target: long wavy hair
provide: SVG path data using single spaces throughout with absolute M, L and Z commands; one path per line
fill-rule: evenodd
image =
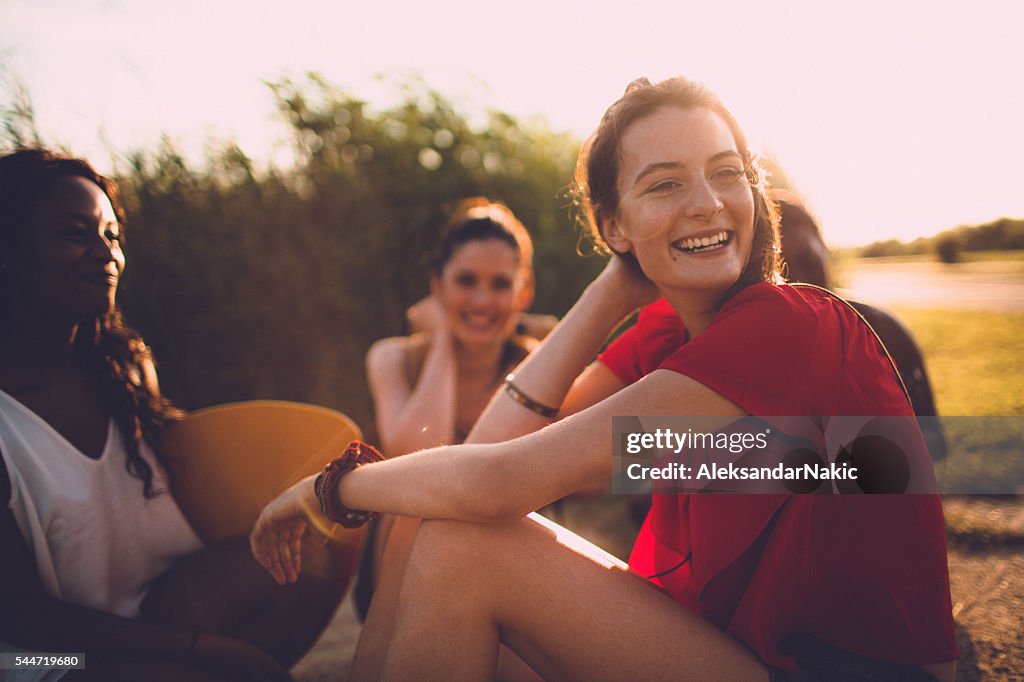
M 80 320 L 73 344 L 73 357 L 77 366 L 87 373 L 97 391 L 104 408 L 110 413 L 123 437 L 127 450 L 126 470 L 142 482 L 143 492 L 148 499 L 165 491 L 154 489 L 152 468 L 139 451 L 143 441 L 150 447 L 165 470 L 168 465 L 160 447 L 162 430 L 166 424 L 184 416 L 146 378 L 153 361 L 150 351 L 139 334 L 124 323 L 120 310 L 116 306 L 103 314 Z M 30 227 L 34 212 L 47 198 L 54 183 L 64 177 L 80 177 L 97 185 L 110 200 L 123 234 L 125 215 L 116 183 L 96 172 L 87 161 L 62 155 L 41 148 L 27 148 L 0 157 L 0 318 L 7 321 L 1 334 L 19 333 L 10 323 L 28 300 L 26 288 L 31 240 Z
M 627 88 L 623 96 L 609 107 L 596 130 L 584 144 L 578 158 L 573 185 L 573 198 L 577 211 L 577 219 L 586 237 L 592 240 L 598 252 L 608 254 L 613 252 L 602 237 L 603 222 L 617 213 L 619 204 L 618 185 L 622 137 L 631 124 L 665 107 L 676 107 L 684 109 L 707 109 L 720 116 L 731 132 L 746 169 L 755 208 L 753 237 L 750 256 L 738 280 L 723 295 L 720 304 L 745 287 L 758 282 L 782 282 L 778 210 L 768 195 L 764 172 L 749 147 L 744 133 L 731 113 L 717 96 L 702 84 L 680 77 L 675 77 L 653 84 L 645 78 L 635 80 Z M 638 266 L 633 254 L 616 254 Z

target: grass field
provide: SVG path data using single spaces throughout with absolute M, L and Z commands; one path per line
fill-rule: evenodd
M 935 253 L 900 256 L 890 256 L 862 259 L 857 256 L 858 248 L 841 248 L 833 251 L 833 259 L 839 259 L 850 262 L 875 263 L 935 262 L 939 261 Z M 1024 250 L 994 250 L 990 251 L 967 251 L 961 252 L 959 262 L 1006 261 L 1019 261 L 1024 260 Z
M 949 274 L 964 274 L 994 281 L 1020 281 L 1024 276 L 1024 250 L 967 252 L 962 253 L 960 261 L 953 265 L 939 263 L 934 254 L 884 257 L 863 259 L 855 257 L 855 251 L 849 248 L 833 252 L 831 271 L 832 286 L 840 288 L 848 287 L 853 273 L 866 270 L 875 272 L 907 264 L 911 270 L 919 272 L 917 268 L 927 268 L 932 264 L 942 267 Z
M 1024 417 L 1024 314 L 983 311 L 899 308 L 894 311 L 912 331 L 922 350 L 949 444 L 949 458 L 937 466 L 943 490 L 962 492 L 1024 492 L 1024 419 L 981 420 L 948 418 L 955 415 Z
M 923 351 L 940 415 L 983 415 L 1024 416 L 1024 314 L 983 311 L 898 308 L 894 311 L 913 333 Z

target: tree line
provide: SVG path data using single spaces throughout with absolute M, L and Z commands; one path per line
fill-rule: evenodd
M 507 203 L 534 236 L 537 291 L 533 310 L 562 315 L 602 267 L 602 259 L 579 257 L 581 245 L 568 190 L 581 140 L 534 120 L 527 121 L 493 110 L 477 125 L 447 97 L 419 81 L 401 82 L 399 103 L 380 110 L 315 74 L 269 84 L 274 106 L 287 125 L 294 165 L 261 171 L 238 145 L 223 143 L 198 162 L 189 160 L 169 141 L 124 155 L 117 173 L 129 217 L 125 232 L 128 266 L 119 298 L 128 320 L 141 331 L 156 354 L 165 392 L 186 410 L 238 400 L 269 398 L 310 402 L 343 410 L 365 427 L 371 425 L 372 411 L 362 363 L 366 349 L 377 338 L 404 333 L 404 310 L 428 292 L 430 258 L 449 207 L 462 197 L 481 195 Z M 860 255 L 870 257 L 941 252 L 952 242 L 954 252 L 1024 247 L 1024 220 L 1003 219 L 986 225 L 960 228 L 906 244 L 892 240 L 864 246 Z M 30 99 L 21 89 L 1 114 L 0 137 L 9 146 L 48 143 L 36 127 Z M 773 177 L 787 184 L 780 168 Z
M 240 400 L 267 398 L 304 401 L 340 409 L 367 427 L 373 415 L 363 367 L 364 352 L 375 339 L 405 331 L 404 310 L 429 291 L 430 257 L 449 208 L 460 198 L 479 195 L 506 202 L 535 238 L 536 297 L 533 310 L 562 315 L 601 267 L 601 259 L 577 256 L 578 238 L 567 190 L 581 141 L 533 120 L 526 122 L 496 110 L 475 126 L 446 96 L 418 82 L 402 83 L 400 102 L 381 111 L 316 75 L 283 81 L 270 85 L 275 106 L 289 126 L 294 166 L 260 172 L 241 148 L 226 143 L 196 164 L 166 140 L 154 149 L 129 152 L 117 173 L 129 219 L 125 231 L 128 262 L 120 298 L 127 320 L 142 332 L 158 360 L 163 389 L 186 409 Z M 8 143 L 44 143 L 26 112 L 6 111 L 4 127 Z
M 876 241 L 860 249 L 859 256 L 866 258 L 934 254 L 944 262 L 957 262 L 962 252 L 1013 250 L 1024 250 L 1024 219 L 1002 218 L 985 224 L 973 226 L 962 226 L 941 232 L 933 236 L 919 238 L 909 242 L 894 240 Z

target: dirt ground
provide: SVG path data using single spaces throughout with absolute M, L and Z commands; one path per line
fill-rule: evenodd
M 944 501 L 948 524 L 951 528 L 949 560 L 953 612 L 958 628 L 958 640 L 962 651 L 958 680 L 1024 680 L 1024 501 L 1020 498 L 962 498 Z
M 350 664 L 354 655 L 361 625 L 357 619 L 351 591 L 339 608 L 332 622 L 312 650 L 293 668 L 292 672 L 297 682 L 330 682 L 347 679 Z
M 949 562 L 953 610 L 962 654 L 959 665 L 958 680 L 969 682 L 977 680 L 1024 680 L 1024 498 L 956 498 L 943 501 L 950 531 Z M 359 634 L 359 626 L 350 594 L 339 609 L 332 623 L 314 648 L 292 671 L 299 682 L 327 682 L 346 679 Z M 622 500 L 586 503 L 556 512 L 559 521 L 616 553 L 624 552 L 628 541 L 618 520 L 623 517 Z

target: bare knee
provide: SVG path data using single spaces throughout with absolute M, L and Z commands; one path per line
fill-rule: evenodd
M 495 585 L 498 574 L 514 558 L 508 555 L 515 550 L 514 524 L 485 524 L 448 520 L 427 520 L 422 523 L 413 544 L 401 589 L 403 602 L 410 598 L 425 599 L 436 597 L 448 604 L 458 601 L 480 599 L 489 587 Z
M 451 520 L 423 520 L 416 536 L 410 557 L 410 565 L 436 565 L 456 563 L 462 565 L 471 560 L 475 563 L 486 560 L 485 550 L 492 550 L 501 544 L 500 540 L 506 533 L 506 524 L 484 524 Z

